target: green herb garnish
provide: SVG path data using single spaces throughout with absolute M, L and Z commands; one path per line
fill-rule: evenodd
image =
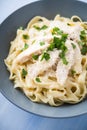
M 68 36 L 68 34 L 67 33 L 63 33 L 62 36 L 61 40 L 64 42 L 65 42 Z
M 35 80 L 38 82 L 41 82 L 40 78 L 38 77 L 37 76 Z
M 45 42 L 40 42 L 41 47 L 42 46 L 45 45 Z
M 87 51 L 87 46 L 85 45 L 83 45 L 81 50 L 81 54 L 84 55 L 86 55 Z
M 65 45 L 66 44 L 62 41 L 63 40 L 57 37 L 54 37 L 53 41 L 50 45 L 48 49 L 49 50 L 51 51 L 55 48 L 59 49 L 57 50 L 63 49 L 63 48 Z
M 33 27 L 38 30 L 40 30 L 42 29 L 38 26 L 34 25 Z
M 74 50 L 76 47 L 77 46 L 73 43 L 71 43 L 71 44 Z
M 67 65 L 68 63 L 68 62 L 65 56 L 62 58 L 63 64 Z
M 39 31 L 42 30 L 44 30 L 48 28 L 48 26 L 44 25 L 41 27 L 34 25 L 33 27 Z
M 25 38 L 26 40 L 29 39 L 29 35 L 25 34 L 22 35 L 24 40 Z
M 63 62 L 63 64 L 67 65 L 68 63 L 68 62 L 65 56 L 65 52 L 61 52 L 60 55 L 59 55 Z
M 55 47 L 55 43 L 54 42 L 50 43 L 50 46 L 48 47 L 48 51 L 53 51 L 53 50 Z
M 71 26 L 71 24 L 69 23 L 66 24 L 69 26 Z
M 24 69 L 22 69 L 22 76 L 24 79 L 27 74 L 27 71 Z
M 47 62 L 50 58 L 50 54 L 46 52 L 45 51 L 42 55 L 41 60 L 41 62 L 44 58 Z
M 67 51 L 67 47 L 65 46 L 65 42 L 67 38 L 67 35 L 65 34 L 63 34 L 63 37 L 59 38 L 58 37 L 54 37 L 53 41 L 48 48 L 48 51 L 52 51 L 54 48 L 58 48 L 57 49 L 62 51 L 60 55 L 60 57 L 65 65 L 69 64 L 68 63 L 68 61 L 66 59 L 65 54 Z
M 87 51 L 87 32 L 86 34 L 85 30 L 82 30 L 80 34 L 80 37 L 81 41 L 79 41 L 79 46 L 80 44 L 82 48 L 81 49 L 81 53 L 82 55 L 86 55 Z
M 62 35 L 63 33 L 64 32 L 57 27 L 54 27 L 52 33 L 52 35 L 59 35 L 57 34 Z
M 40 55 L 34 55 L 31 57 L 35 60 L 37 60 L 39 56 Z
M 79 41 L 78 44 L 82 46 L 85 45 L 85 42 Z
M 48 26 L 44 25 L 41 27 L 41 30 L 44 30 L 48 28 Z
M 71 74 L 73 75 L 77 72 L 75 70 L 71 70 Z
M 22 51 L 26 50 L 29 46 L 26 42 L 24 45 L 24 48 L 20 51 Z
M 85 31 L 86 30 L 82 30 L 80 34 L 80 39 L 82 40 L 86 40 L 86 35 L 87 35 Z

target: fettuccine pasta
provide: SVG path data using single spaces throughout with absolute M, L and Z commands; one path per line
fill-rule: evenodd
M 53 19 L 55 20 L 48 20 L 47 18 L 39 16 L 34 17 L 31 21 L 29 21 L 27 28 L 23 29 L 22 27 L 17 30 L 17 34 L 16 38 L 12 41 L 11 40 L 11 45 L 9 53 L 6 59 L 5 58 L 5 63 L 10 73 L 10 80 L 14 80 L 14 88 L 20 88 L 25 94 L 28 98 L 34 102 L 43 103 L 48 104 L 52 106 L 58 106 L 63 104 L 64 103 L 68 103 L 73 104 L 77 103 L 81 101 L 86 97 L 87 93 L 87 23 L 82 21 L 78 16 L 72 16 L 70 20 L 70 18 L 60 17 L 62 16 L 58 15 Z

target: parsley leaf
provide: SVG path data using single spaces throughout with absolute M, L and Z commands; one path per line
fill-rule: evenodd
M 61 38 L 55 37 L 54 37 L 53 41 L 48 48 L 48 51 L 52 51 L 54 48 L 58 48 L 57 49 L 62 51 L 60 54 L 60 58 L 62 59 L 63 63 L 67 65 L 68 63 L 68 61 L 66 59 L 65 54 L 67 51 L 67 47 L 65 45 L 65 39 L 67 38 L 67 34 L 66 36 L 64 33 L 63 38 L 59 39 Z
M 82 30 L 80 35 L 80 39 L 83 40 L 87 39 L 86 38 L 86 34 L 85 30 Z
M 50 54 L 46 52 L 45 51 L 42 55 L 41 62 L 44 58 L 47 62 L 50 58 Z
M 67 65 L 68 63 L 68 61 L 67 61 L 65 56 L 62 58 L 63 64 Z
M 39 56 L 40 55 L 34 55 L 31 57 L 35 60 L 37 60 Z
M 41 47 L 42 46 L 45 45 L 45 42 L 40 42 Z
M 77 46 L 73 43 L 71 43 L 71 44 L 74 50 L 76 47 Z
M 33 27 L 38 30 L 42 29 L 38 26 L 34 25 Z
M 38 82 L 41 82 L 40 78 L 38 77 L 37 76 L 35 80 Z
M 29 35 L 25 34 L 22 35 L 23 39 L 27 39 L 25 40 L 29 39 Z
M 52 33 L 52 35 L 56 35 L 54 34 L 58 35 L 56 34 L 62 35 L 63 33 L 64 32 L 57 27 L 54 27 Z
M 48 28 L 48 26 L 44 25 L 41 27 L 41 30 L 44 30 Z
M 66 24 L 69 26 L 71 26 L 71 24 L 69 23 Z
M 82 46 L 85 45 L 85 42 L 79 41 L 78 44 Z
M 61 40 L 64 42 L 66 41 L 68 34 L 67 33 L 63 33 L 62 36 Z
M 83 55 L 86 55 L 87 51 L 87 46 L 85 45 L 84 44 L 81 50 L 81 54 Z
M 53 51 L 53 50 L 55 47 L 55 43 L 54 42 L 50 43 L 50 46 L 48 47 L 48 51 Z
M 65 42 L 65 41 L 67 38 L 68 34 L 64 33 L 62 33 L 64 32 L 57 27 L 54 27 L 52 33 L 52 35 L 56 34 L 57 36 L 58 34 L 61 35 L 62 38 L 60 39 Z
M 26 50 L 29 46 L 26 42 L 24 45 L 24 49 L 23 47 L 22 51 Z
M 22 76 L 24 79 L 27 74 L 27 71 L 24 69 L 22 69 Z
M 39 31 L 42 30 L 44 30 L 48 28 L 48 26 L 44 25 L 41 27 L 34 25 L 33 27 Z
M 75 70 L 71 70 L 71 74 L 73 75 L 77 72 Z
M 63 64 L 67 65 L 68 64 L 68 60 L 67 62 L 65 55 L 65 52 L 61 52 L 60 55 L 59 55 L 63 62 Z

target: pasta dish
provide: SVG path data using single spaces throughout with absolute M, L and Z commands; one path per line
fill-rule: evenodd
M 48 104 L 52 106 L 58 106 L 63 104 L 64 103 L 68 103 L 73 104 L 77 103 L 81 101 L 86 97 L 87 93 L 87 22 L 83 22 L 78 16 L 72 16 L 71 18 L 61 17 L 60 15 L 56 15 L 54 19 L 55 20 L 48 20 L 47 18 L 39 16 L 34 17 L 28 24 L 27 28 L 23 29 L 23 27 L 18 28 L 16 37 L 12 42 L 11 40 L 11 45 L 9 53 L 6 59 L 5 58 L 5 63 L 10 73 L 10 80 L 14 80 L 14 88 L 20 88 L 25 94 L 28 98 L 34 102 L 43 103 Z

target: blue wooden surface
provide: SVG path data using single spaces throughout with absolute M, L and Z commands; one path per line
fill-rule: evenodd
M 34 115 L 26 112 L 18 108 L 11 103 L 5 98 L 4 98 L 2 94 L 0 94 L 0 130 L 87 130 L 87 114 L 76 117 L 63 119 L 57 119 L 45 118 Z M 5 0 L 0 0 L 0 23 L 10 14 L 17 9 L 22 6 L 36 0 L 9 0 L 3 1 Z M 87 1 L 85 0 L 84 0 L 85 2 Z

